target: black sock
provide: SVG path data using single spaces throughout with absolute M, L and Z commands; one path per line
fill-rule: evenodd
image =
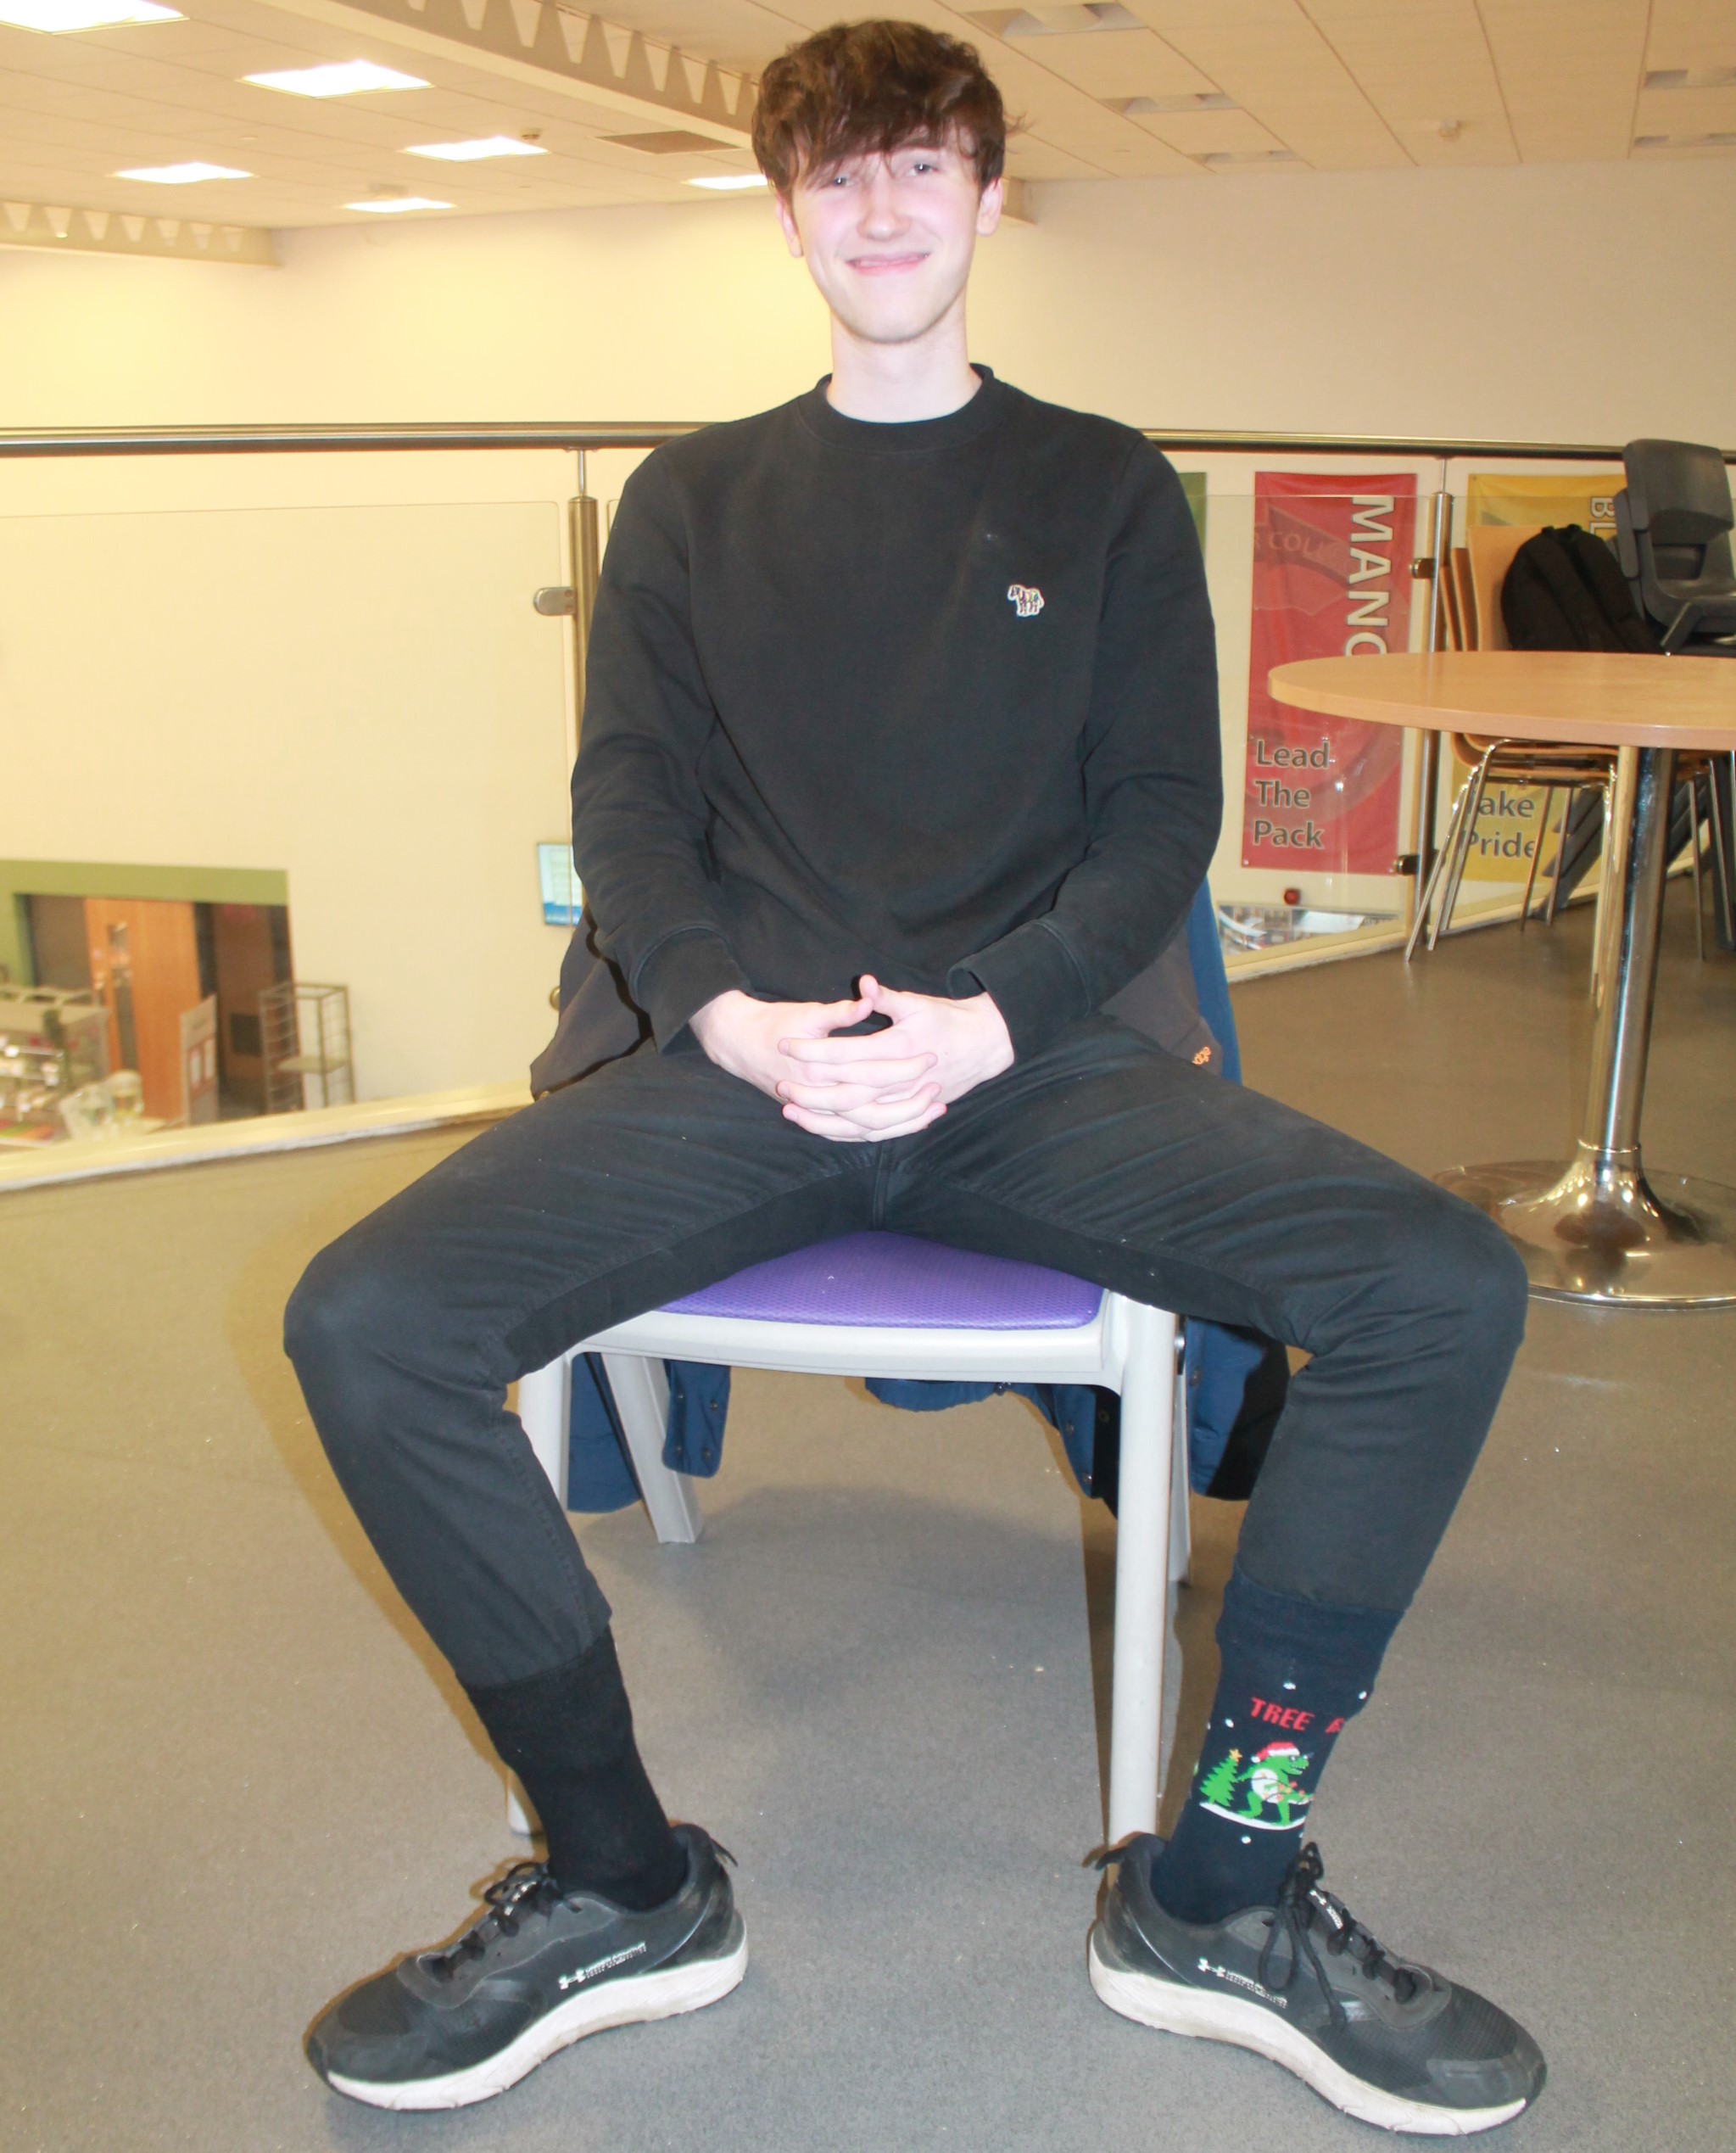
M 1218 1629 L 1221 1673 L 1194 1780 L 1175 1831 L 1153 1867 L 1152 1887 L 1161 1905 L 1181 1921 L 1212 1924 L 1248 1906 L 1275 1904 L 1285 1874 L 1299 1850 L 1309 1803 L 1339 1731 L 1366 1701 L 1399 1615 L 1393 1611 L 1330 1607 L 1268 1591 L 1236 1566 L 1226 1588 Z
M 549 1868 L 562 1893 L 590 1891 L 639 1911 L 663 1903 L 681 1887 L 687 1860 L 650 1783 L 634 1738 L 632 1716 L 611 1632 L 606 1630 L 578 1660 L 514 1682 L 467 1692 L 501 1759 L 517 1774 L 540 1820 L 547 1840 Z

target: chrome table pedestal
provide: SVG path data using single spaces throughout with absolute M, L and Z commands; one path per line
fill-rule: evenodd
M 1525 1260 L 1534 1295 L 1608 1305 L 1683 1307 L 1736 1303 L 1736 1189 L 1682 1177 L 1647 1175 L 1642 1162 L 1639 1133 L 1667 856 L 1667 823 L 1675 763 L 1673 749 L 1621 747 L 1610 829 L 1599 975 L 1602 987 L 1595 1026 L 1586 1116 L 1575 1159 L 1563 1170 L 1558 1162 L 1526 1161 L 1454 1169 L 1437 1177 L 1442 1185 L 1476 1205 L 1503 1227 Z

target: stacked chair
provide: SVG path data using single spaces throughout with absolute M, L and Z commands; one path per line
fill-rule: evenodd
M 1641 613 L 1658 629 L 1662 651 L 1672 656 L 1736 658 L 1736 572 L 1732 557 L 1733 511 L 1728 473 L 1721 451 L 1704 445 L 1644 438 L 1629 443 L 1624 451 L 1625 487 L 1616 501 L 1620 563 Z M 1736 947 L 1736 903 L 1733 903 L 1733 807 L 1736 807 L 1736 753 L 1703 758 L 1712 839 L 1719 939 L 1726 948 Z

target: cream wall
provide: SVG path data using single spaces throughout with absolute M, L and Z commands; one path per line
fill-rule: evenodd
M 974 296 L 974 349 L 1030 390 L 1147 425 L 1612 440 L 1649 431 L 1736 442 L 1736 193 L 1723 161 L 1236 177 L 1040 187 L 1035 226 L 1008 226 L 984 252 Z M 806 386 L 826 363 L 819 309 L 757 199 L 291 234 L 281 271 L 0 252 L 0 424 L 28 425 L 470 417 L 711 418 L 751 411 Z
M 536 912 L 529 847 L 562 826 L 563 626 L 529 613 L 529 588 L 560 575 L 554 506 L 571 488 L 571 458 L 501 456 L 0 463 L 0 855 L 286 869 L 299 971 L 352 986 L 363 1096 L 514 1078 L 543 1037 L 562 936 Z M 1642 431 L 1736 443 L 1736 194 L 1717 163 L 1249 177 L 1041 188 L 1035 226 L 1008 226 L 984 252 L 974 296 L 974 350 L 1033 392 L 1158 427 L 1617 442 Z M 438 419 L 727 417 L 800 391 L 825 368 L 824 317 L 759 200 L 292 234 L 277 271 L 0 251 L 0 427 Z M 1245 580 L 1247 504 L 1220 499 L 1211 531 L 1220 602 Z M 1226 762 L 1236 777 L 1246 666 L 1245 611 L 1225 629 Z M 1382 892 L 1310 891 L 1310 902 L 1379 903 Z M 594 488 L 616 494 L 627 459 L 604 458 Z M 1216 877 L 1242 892 L 1231 840 Z M 494 526 L 487 505 L 522 504 Z

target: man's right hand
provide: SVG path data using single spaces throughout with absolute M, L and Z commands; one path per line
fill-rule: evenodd
M 813 1073 L 784 1053 L 784 1042 L 818 1039 L 862 1021 L 874 1008 L 867 998 L 832 1004 L 762 1002 L 731 989 L 704 1005 L 689 1021 L 703 1051 L 715 1064 L 787 1105 L 789 1085 L 812 1086 Z M 851 1081 L 835 1084 L 836 1126 L 812 1129 L 835 1142 L 865 1142 L 915 1133 L 944 1112 L 938 1084 L 925 1081 L 937 1058 L 932 1053 L 857 1064 Z M 829 1112 L 815 1110 L 819 1123 L 831 1119 Z

